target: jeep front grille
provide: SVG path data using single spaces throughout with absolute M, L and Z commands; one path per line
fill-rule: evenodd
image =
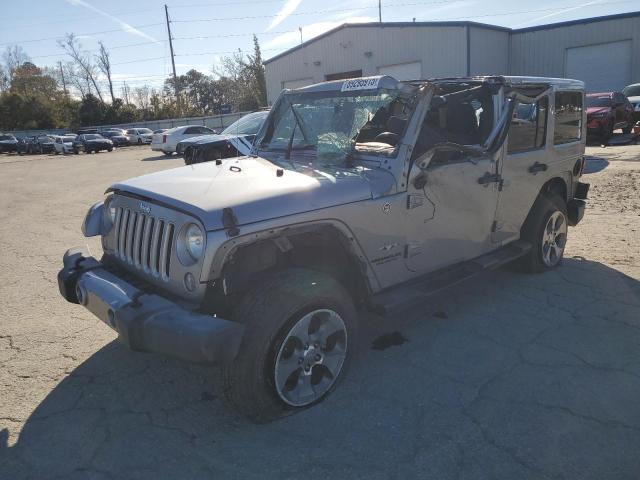
M 115 219 L 115 253 L 119 259 L 136 268 L 168 281 L 171 261 L 171 247 L 175 229 L 174 224 L 128 208 L 117 207 Z

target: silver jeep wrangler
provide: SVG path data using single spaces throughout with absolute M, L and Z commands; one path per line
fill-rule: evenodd
M 197 164 L 147 175 L 112 185 L 105 200 L 91 207 L 82 225 L 85 237 L 101 235 L 104 254 L 99 261 L 80 248 L 67 251 L 58 279 L 62 297 L 85 307 L 119 333 L 119 339 L 134 350 L 164 353 L 191 361 L 222 364 L 225 394 L 239 410 L 256 419 L 269 419 L 319 402 L 334 388 L 354 350 L 358 309 L 368 309 L 390 317 L 428 298 L 429 294 L 486 270 L 512 262 L 527 272 L 542 272 L 560 265 L 569 229 L 583 217 L 589 184 L 580 183 L 585 143 L 584 83 L 565 79 L 493 76 L 401 82 L 386 76 L 328 82 L 281 93 L 247 156 Z

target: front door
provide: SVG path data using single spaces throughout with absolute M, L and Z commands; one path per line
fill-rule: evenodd
M 492 227 L 498 199 L 499 180 L 496 162 L 490 156 L 474 157 L 464 154 L 451 155 L 451 152 L 437 152 L 426 168 L 421 168 L 421 162 L 425 161 L 425 157 L 417 159 L 412 167 L 408 190 L 407 211 L 407 245 L 405 251 L 405 261 L 408 269 L 415 272 L 425 273 L 463 261 L 471 259 L 495 249 L 491 239 Z

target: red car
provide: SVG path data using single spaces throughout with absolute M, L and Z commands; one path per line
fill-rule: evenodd
M 597 135 L 601 139 L 608 140 L 612 135 L 614 130 L 621 128 L 624 134 L 630 133 L 634 123 L 634 108 L 628 100 L 626 96 L 619 92 L 608 92 L 606 93 L 594 93 L 586 95 L 587 115 L 587 127 L 589 135 Z

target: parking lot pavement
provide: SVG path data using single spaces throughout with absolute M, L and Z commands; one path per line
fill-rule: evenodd
M 564 264 L 554 272 L 532 276 L 501 270 L 451 289 L 400 319 L 385 320 L 362 315 L 364 328 L 359 352 L 346 379 L 330 398 L 316 407 L 274 423 L 257 426 L 236 415 L 222 402 L 217 370 L 130 351 L 117 344 L 113 332 L 81 308 L 62 301 L 55 280 L 65 248 L 85 242 L 78 229 L 88 206 L 100 198 L 112 181 L 180 165 L 182 161 L 153 155 L 147 148 L 131 148 L 96 155 L 24 157 L 0 155 L 0 477 L 10 479 L 79 478 L 290 478 L 585 479 L 638 479 L 640 463 L 640 146 L 589 148 L 586 181 L 592 183 L 591 201 L 583 223 L 571 230 Z M 90 247 L 96 252 L 100 244 L 91 238 Z

